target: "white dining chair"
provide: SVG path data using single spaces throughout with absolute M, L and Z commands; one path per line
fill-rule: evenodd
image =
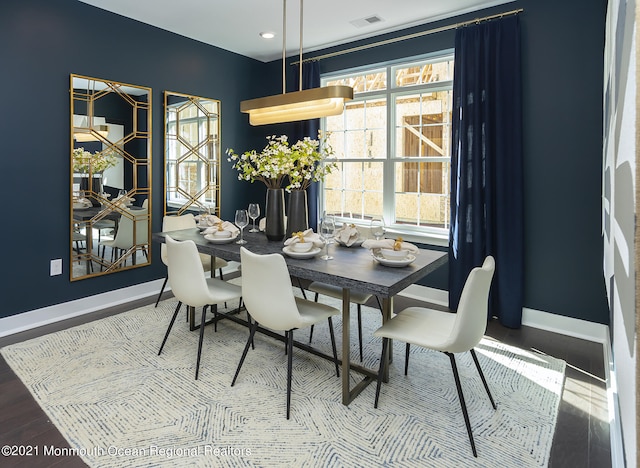
M 285 336 L 287 359 L 287 385 L 286 416 L 289 420 L 291 401 L 292 362 L 293 351 L 294 330 L 308 327 L 323 320 L 328 320 L 336 375 L 339 376 L 339 367 L 332 321 L 332 316 L 339 314 L 339 310 L 333 307 L 294 296 L 292 284 L 285 260 L 282 255 L 277 253 L 264 255 L 254 254 L 242 246 L 240 250 L 243 279 L 242 284 L 242 294 L 245 307 L 253 319 L 250 334 L 231 384 L 234 386 L 259 325 L 275 331 L 283 331 Z
M 374 295 L 361 292 L 354 290 L 350 290 L 350 302 L 357 305 L 357 316 L 359 347 L 359 356 L 361 363 L 363 360 L 363 348 L 362 325 L 362 305 L 365 305 Z M 317 302 L 320 294 L 338 299 L 342 299 L 343 292 L 341 287 L 328 284 L 316 281 L 314 281 L 308 286 L 308 290 L 314 292 L 314 301 Z M 382 305 L 378 296 L 375 296 L 379 308 L 382 314 Z M 311 343 L 314 329 L 312 325 L 310 330 L 309 339 Z
M 474 457 L 478 457 L 454 354 L 469 351 L 494 409 L 496 405 L 490 391 L 476 355 L 474 348 L 480 341 L 485 333 L 488 317 L 488 303 L 491 284 L 495 269 L 495 262 L 493 256 L 487 256 L 481 267 L 474 268 L 469 274 L 462 291 L 458 309 L 456 313 L 419 307 L 409 307 L 399 313 L 374 332 L 374 336 L 383 338 L 382 351 L 378 375 L 374 406 L 378 408 L 378 403 L 382 379 L 385 372 L 388 356 L 389 340 L 398 340 L 406 343 L 405 376 L 408 370 L 409 351 L 411 344 L 443 352 L 449 357 L 470 443 Z
M 163 217 L 162 231 L 167 232 L 198 227 L 194 215 L 190 213 L 181 215 L 167 215 Z M 215 277 L 215 270 L 218 270 L 220 279 L 224 280 L 223 271 L 222 269 L 228 265 L 227 261 L 216 256 L 212 264 L 212 256 L 204 254 L 199 254 L 202 267 L 205 272 L 211 272 L 211 277 Z M 168 280 L 168 274 L 164 279 L 161 289 L 156 299 L 155 307 L 157 307 L 164 291 Z M 167 264 L 166 245 L 161 243 L 161 260 L 166 267 Z
M 179 301 L 166 332 L 158 353 L 160 355 L 168 338 L 182 304 L 186 304 L 193 312 L 195 308 L 202 307 L 202 312 L 195 375 L 195 379 L 198 379 L 204 333 L 206 310 L 209 305 L 217 316 L 217 304 L 241 298 L 241 287 L 216 278 L 206 278 L 195 243 L 191 240 L 175 241 L 168 234 L 165 238 L 167 255 L 168 281 L 174 295 Z
M 111 257 L 112 263 L 123 252 L 131 249 L 135 246 L 141 246 L 145 256 L 148 256 L 147 249 L 149 240 L 148 235 L 149 218 L 147 209 L 124 209 L 118 223 L 118 228 L 113 240 L 99 241 L 99 247 L 102 246 L 102 252 L 101 256 L 104 264 L 104 259 L 106 247 L 111 247 Z M 135 251 L 131 261 L 135 264 Z

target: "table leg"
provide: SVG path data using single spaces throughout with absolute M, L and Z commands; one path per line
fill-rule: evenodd
M 347 288 L 343 288 L 342 309 L 342 401 L 344 405 L 348 405 L 351 401 L 350 386 L 350 290 Z
M 383 297 L 382 302 L 382 322 L 383 324 L 390 320 L 392 315 L 393 307 L 393 296 L 389 297 Z M 383 380 L 385 383 L 388 382 L 389 374 L 389 365 L 387 365 L 393 361 L 393 341 L 390 338 L 388 348 L 388 361 L 385 367 L 385 371 L 383 375 Z

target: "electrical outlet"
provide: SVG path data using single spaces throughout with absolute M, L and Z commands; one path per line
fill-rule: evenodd
M 50 263 L 50 276 L 53 276 L 62 274 L 62 259 L 52 259 Z

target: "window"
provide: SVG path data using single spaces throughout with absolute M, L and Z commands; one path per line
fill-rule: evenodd
M 374 216 L 383 215 L 389 230 L 399 233 L 448 237 L 453 67 L 453 53 L 372 68 L 368 69 L 323 76 L 322 85 L 345 84 L 354 87 L 354 99 L 346 104 L 343 115 L 323 118 L 323 129 L 330 133 L 330 141 L 338 159 L 338 169 L 327 177 L 323 185 L 321 200 L 321 210 L 333 214 L 341 221 L 366 224 Z

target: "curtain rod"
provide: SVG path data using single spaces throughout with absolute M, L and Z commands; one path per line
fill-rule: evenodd
M 389 44 L 405 40 L 459 28 L 472 24 L 477 24 L 481 22 L 516 14 L 525 11 L 522 8 L 497 14 L 453 24 L 412 34 L 364 45 L 330 53 L 292 62 L 290 65 L 294 65 L 307 62 L 320 60 L 349 53 Z

